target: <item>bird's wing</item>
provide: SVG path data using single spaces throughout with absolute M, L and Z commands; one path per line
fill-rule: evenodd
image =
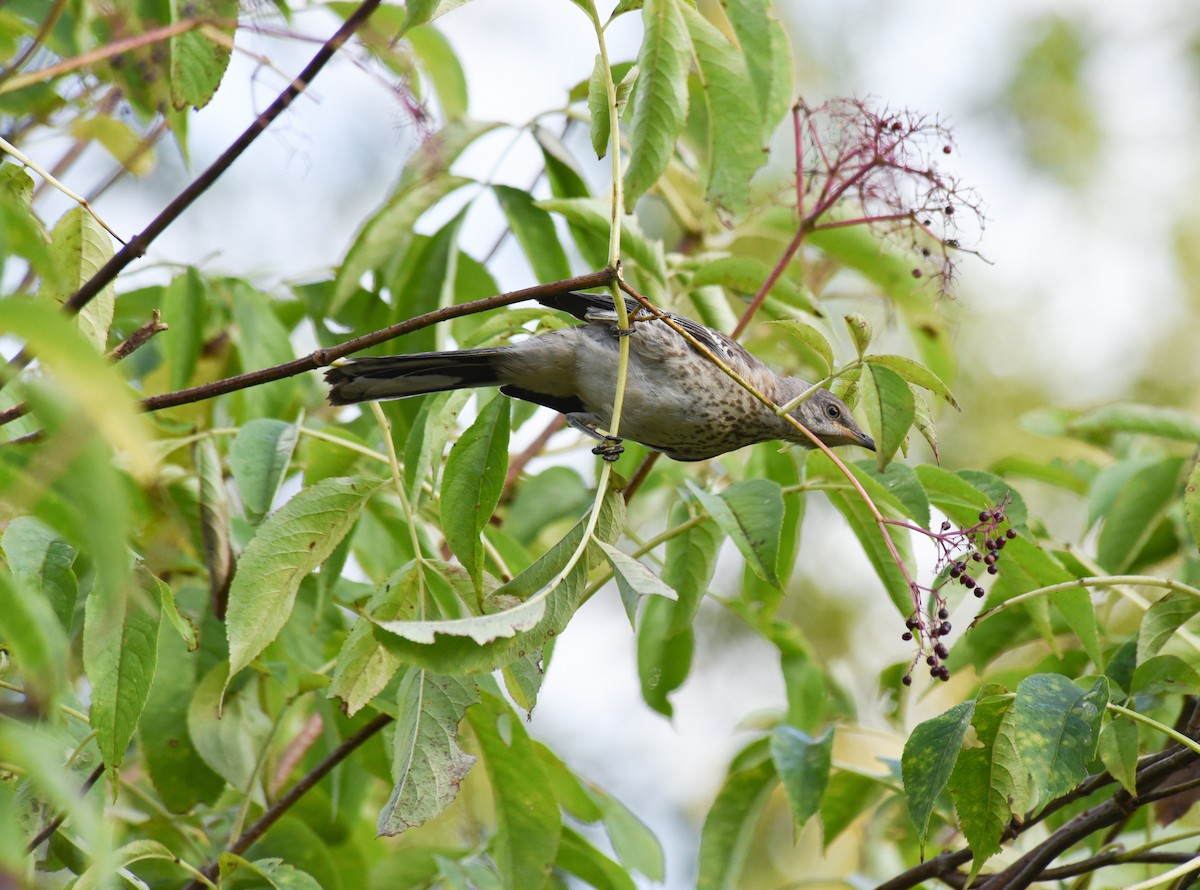
M 725 362 L 736 366 L 757 367 L 760 363 L 744 347 L 723 333 L 684 316 L 672 313 L 663 313 Z M 589 313 L 615 313 L 613 298 L 607 294 L 590 294 L 569 292 L 539 298 L 538 302 L 545 306 L 565 312 L 583 321 L 591 321 Z M 627 309 L 631 314 L 642 308 L 640 303 L 630 298 L 626 298 Z

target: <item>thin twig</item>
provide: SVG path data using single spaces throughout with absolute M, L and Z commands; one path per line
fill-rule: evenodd
M 158 333 L 168 330 L 169 326 L 161 321 L 161 312 L 157 308 L 152 311 L 151 319 L 138 328 L 119 344 L 109 353 L 108 358 L 115 362 L 121 361 L 140 348 Z

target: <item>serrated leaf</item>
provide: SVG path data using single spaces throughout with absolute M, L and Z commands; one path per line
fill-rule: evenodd
M 1159 653 L 1179 628 L 1200 612 L 1200 598 L 1178 591 L 1173 591 L 1150 606 L 1143 615 L 1137 638 L 1137 659 L 1139 663 Z
M 61 304 L 95 275 L 114 254 L 111 237 L 87 210 L 81 206 L 74 206 L 61 217 L 51 232 L 50 256 L 61 274 L 43 285 L 41 296 Z M 79 328 L 98 353 L 106 351 L 108 334 L 113 321 L 115 306 L 115 288 L 110 283 L 79 312 L 77 323 Z
M 323 890 L 320 883 L 309 874 L 277 858 L 258 859 L 252 862 L 234 854 L 226 852 L 221 854 L 218 860 L 222 884 L 239 871 L 251 872 L 275 890 Z
M 78 597 L 78 582 L 73 567 L 78 552 L 56 532 L 32 516 L 15 516 L 9 521 L 0 538 L 0 544 L 14 580 L 32 592 L 40 594 L 40 598 L 49 605 L 63 630 L 70 631 Z
M 1146 467 L 1136 473 L 1121 487 L 1105 515 L 1097 545 L 1097 560 L 1107 571 L 1118 574 L 1130 569 L 1177 497 L 1185 460 L 1180 457 L 1170 457 Z
M 480 699 L 474 680 L 411 670 L 405 677 L 397 694 L 399 713 L 392 744 L 392 776 L 395 783 L 391 794 L 377 820 L 377 833 L 382 836 L 395 836 L 410 828 L 422 825 L 445 810 L 457 795 L 459 786 L 477 758 L 462 751 L 458 741 L 458 727 L 467 708 Z
M 734 213 L 742 213 L 748 205 L 750 180 L 755 172 L 766 163 L 767 155 L 763 141 L 763 120 L 757 101 L 747 101 L 747 97 L 756 95 L 756 86 L 747 68 L 747 59 L 728 39 L 695 8 L 683 3 L 680 7 L 686 21 L 701 84 L 701 94 L 707 106 L 708 144 L 706 198 Z
M 949 788 L 963 832 L 972 851 L 972 874 L 977 874 L 989 857 L 1000 850 L 1000 839 L 1011 818 L 1013 802 L 1019 797 L 1017 789 L 1024 784 L 1023 772 L 1012 737 L 1011 700 L 1004 698 L 986 698 L 981 691 L 971 720 L 974 738 L 962 747 L 949 780 Z
M 1198 458 L 1192 467 L 1185 490 L 1183 501 L 1186 522 L 1192 538 L 1193 544 L 1200 548 L 1200 458 Z
M 927 401 L 920 393 L 914 392 L 914 413 L 913 426 L 918 430 L 929 446 L 933 454 L 935 461 L 940 461 L 937 430 L 931 410 Z
M 468 571 L 477 591 L 482 591 L 484 553 L 480 535 L 499 502 L 507 472 L 510 410 L 507 398 L 497 395 L 480 410 L 475 420 L 454 445 L 447 459 L 442 486 L 440 510 L 446 542 Z
M 1160 406 L 1137 404 L 1117 404 L 1103 407 L 1086 413 L 1069 421 L 1066 426 L 1067 433 L 1088 437 L 1108 435 L 1115 433 L 1135 433 L 1185 441 L 1193 443 L 1200 441 L 1200 417 L 1183 410 Z
M 1172 655 L 1156 655 L 1138 664 L 1129 687 L 1129 694 L 1140 696 L 1153 696 L 1165 694 L 1194 694 L 1200 687 L 1200 676 L 1191 666 L 1181 659 Z
M 325 561 L 355 523 L 365 502 L 379 488 L 379 483 L 360 477 L 327 479 L 301 491 L 279 510 L 264 521 L 242 555 L 230 589 L 227 618 L 227 636 L 230 648 L 230 678 L 249 664 L 277 635 L 291 613 L 297 591 L 302 580 Z
M 1099 741 L 1098 754 L 1105 767 L 1131 796 L 1137 796 L 1136 780 L 1138 753 L 1138 729 L 1133 720 L 1123 716 L 1115 716 L 1101 731 Z
M 1039 793 L 1039 808 L 1076 787 L 1087 775 L 1087 765 L 1096 755 L 1102 717 L 1109 698 L 1107 678 L 1101 677 L 1086 691 L 1064 676 L 1053 674 L 1036 674 L 1023 679 L 1018 687 L 1015 705 L 1015 740 L 1022 762 L 1031 774 L 1031 784 Z
M 851 313 L 844 316 L 843 320 L 850 334 L 858 356 L 862 358 L 871 341 L 873 334 L 873 329 L 870 321 L 864 316 L 858 313 Z
M 746 560 L 748 566 L 765 582 L 779 587 L 777 569 L 783 508 L 782 490 L 777 483 L 764 479 L 751 479 L 733 485 L 717 496 L 704 491 L 689 480 L 686 484 L 688 488 L 718 525 L 730 538 Z
M 84 667 L 92 689 L 89 719 L 106 766 L 115 771 L 122 761 L 146 702 L 156 666 L 160 611 L 144 591 L 132 590 L 129 584 L 96 584 L 86 602 L 83 641 Z
M 772 100 L 777 88 L 785 85 L 775 83 L 780 60 L 776 58 L 775 32 L 779 24 L 768 16 L 769 2 L 765 0 L 727 0 L 722 6 L 733 28 L 757 102 L 757 109 L 764 139 L 769 139 L 778 121 L 775 104 Z M 792 83 L 789 75 L 785 88 L 790 97 Z
M 199 483 L 199 509 L 204 558 L 209 577 L 210 601 L 222 616 L 234 570 L 234 558 L 231 540 L 229 503 L 220 457 L 210 436 L 197 443 L 194 450 L 194 462 Z
M 938 798 L 948 783 L 960 754 L 965 736 L 974 714 L 976 702 L 968 701 L 959 704 L 939 716 L 923 722 L 916 727 L 905 744 L 901 762 L 905 797 L 909 815 L 917 829 L 919 842 L 923 848 L 928 836 L 929 821 Z
M 270 511 L 272 503 L 290 463 L 299 435 L 298 426 L 274 419 L 261 418 L 249 421 L 240 429 L 230 448 L 229 457 L 230 470 L 237 485 L 248 519 L 256 524 Z
M 641 196 L 654 185 L 665 170 L 674 152 L 676 140 L 683 126 L 687 110 L 687 74 L 690 57 L 690 42 L 679 0 L 646 0 L 642 9 L 644 33 L 637 60 L 639 75 L 634 95 L 630 137 L 630 154 L 625 173 L 625 192 L 627 207 L 632 207 Z
M 171 101 L 175 109 L 182 110 L 190 106 L 198 109 L 206 105 L 215 93 L 227 68 L 232 48 L 233 28 L 223 26 L 220 30 L 230 42 L 212 40 L 199 29 L 192 29 L 168 38 Z M 238 13 L 238 0 L 170 0 L 171 22 L 177 22 L 184 18 L 204 18 L 214 23 L 209 27 L 218 28 L 217 23 L 231 22 L 235 27 Z
M 611 545 L 602 543 L 600 546 L 612 567 L 624 607 L 632 625 L 634 621 L 641 596 L 661 596 L 673 600 L 679 599 L 677 593 L 656 576 L 643 564 L 635 558 Z
M 801 827 L 818 812 L 828 784 L 832 762 L 833 734 L 832 726 L 816 738 L 792 726 L 780 725 L 775 728 L 770 737 L 771 756 L 789 802 L 796 825 Z
M 911 427 L 915 413 L 915 403 L 909 386 L 898 374 L 886 367 L 866 365 L 860 378 L 861 390 L 861 404 L 867 418 L 867 424 L 875 439 L 878 465 L 881 471 L 885 468 L 902 444 Z
M 756 825 L 771 792 L 779 781 L 771 759 L 765 759 L 757 765 L 731 773 L 726 779 L 705 820 L 701 835 L 697 890 L 730 890 L 738 886 Z
M 199 272 L 190 266 L 185 273 L 175 277 L 163 292 L 162 316 L 169 328 L 158 335 L 157 343 L 161 346 L 169 368 L 171 389 L 177 390 L 190 385 L 203 346 L 206 303 L 206 288 Z
M 570 265 L 549 212 L 536 205 L 533 197 L 526 191 L 502 185 L 493 185 L 493 190 L 505 215 L 511 230 L 516 237 L 538 281 L 556 281 L 570 277 Z
M 869 364 L 887 367 L 909 382 L 918 385 L 944 400 L 957 409 L 961 409 L 948 387 L 935 373 L 920 363 L 904 356 L 891 354 L 875 354 L 865 356 L 864 360 Z
M 496 832 L 489 845 L 506 887 L 521 888 L 542 887 L 549 876 L 560 842 L 562 822 L 557 802 L 551 794 L 545 772 L 538 759 L 532 742 L 517 716 L 502 701 L 483 693 L 480 705 L 467 710 L 467 718 L 473 729 L 490 779 L 495 802 Z
M 834 365 L 834 355 L 832 347 L 825 335 L 812 326 L 794 319 L 785 319 L 771 322 L 772 325 L 779 327 L 797 339 L 816 354 L 824 364 L 816 369 L 826 377 L 832 370 Z
M 591 234 L 607 236 L 611 223 L 611 210 L 606 202 L 592 198 L 553 198 L 537 202 L 537 206 L 563 216 L 570 224 Z M 627 214 L 620 222 L 622 235 L 622 251 L 626 260 L 630 260 L 659 281 L 665 281 L 666 271 L 662 243 L 650 240 L 639 227 L 635 217 Z

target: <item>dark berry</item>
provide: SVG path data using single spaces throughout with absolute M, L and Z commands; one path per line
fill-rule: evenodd
M 950 622 L 944 621 L 940 627 L 940 631 L 942 636 L 948 635 L 952 629 Z
M 921 278 L 923 274 L 920 269 L 915 268 L 911 270 L 911 274 L 913 278 L 917 279 Z
M 935 646 L 934 651 L 939 658 L 944 659 L 948 656 L 948 651 L 944 645 L 939 643 Z
M 944 620 L 949 617 L 949 611 L 945 607 L 941 607 L 938 612 L 938 618 Z
M 982 561 L 983 557 L 977 550 L 971 554 L 971 558 L 975 561 Z
M 1017 537 L 1017 533 L 1015 529 L 1010 528 L 1004 533 L 1008 539 L 1013 539 Z
M 919 620 L 915 617 L 909 617 L 905 623 L 906 628 L 910 630 L 915 630 L 919 625 Z
M 952 153 L 952 147 L 948 145 L 945 145 L 942 150 L 943 154 L 948 155 Z
M 996 561 L 996 555 L 990 553 L 985 556 L 983 560 L 989 567 L 994 565 Z
M 994 549 L 998 551 L 1002 549 L 1006 544 L 1006 540 L 1003 538 L 997 538 L 994 543 L 995 544 Z
M 911 641 L 913 638 L 913 633 L 905 631 L 902 635 L 902 640 L 907 641 Z
M 956 562 L 950 569 L 949 574 L 951 578 L 956 578 L 963 573 L 962 567 Z
M 982 598 L 985 593 L 983 587 L 977 587 L 974 592 L 974 596 L 977 598 Z
M 912 679 L 910 675 L 907 674 L 903 676 L 901 681 L 904 686 L 912 686 Z
M 940 671 L 939 678 L 943 681 L 948 681 L 950 678 L 950 674 L 948 669 L 943 664 Z
M 985 522 L 989 520 L 991 516 L 990 512 L 986 510 L 979 512 L 979 519 L 981 522 Z
M 948 531 L 952 526 L 951 522 L 947 520 L 942 522 L 941 527 L 941 531 Z
M 954 215 L 956 209 L 951 205 L 946 205 L 944 208 L 945 215 L 950 216 Z
M 993 575 L 997 574 L 999 570 L 996 565 L 993 564 L 988 566 L 988 573 Z
M 934 655 L 929 655 L 926 659 L 926 664 L 929 666 L 933 666 L 937 664 L 937 660 Z
M 969 589 L 970 589 L 976 586 L 976 582 L 971 576 L 967 575 L 963 575 L 961 581 L 962 584 Z

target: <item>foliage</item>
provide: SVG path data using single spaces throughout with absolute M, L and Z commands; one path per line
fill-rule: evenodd
M 693 669 L 704 602 L 715 602 L 777 656 L 788 702 L 731 761 L 699 834 L 698 887 L 741 886 L 772 802 L 783 802 L 796 829 L 819 822 L 826 846 L 855 825 L 888 855 L 857 857 L 858 878 L 898 889 L 940 877 L 953 886 L 1011 887 L 1096 871 L 1093 886 L 1128 886 L 1132 864 L 1188 862 L 1165 830 L 1192 802 L 1200 643 L 1184 626 L 1200 611 L 1200 417 L 1136 403 L 1031 418 L 1042 433 L 1078 445 L 1073 461 L 1025 453 L 984 468 L 941 468 L 935 417 L 958 404 L 949 285 L 980 217 L 978 200 L 942 169 L 955 143 L 941 122 L 867 101 L 795 102 L 789 37 L 763 0 L 732 0 L 715 11 L 679 0 L 620 2 L 612 16 L 640 15 L 646 32 L 634 59 L 611 61 L 594 3 L 572 0 L 598 41 L 593 75 L 524 129 L 468 119 L 467 79 L 434 20 L 462 2 L 328 3 L 429 129 L 396 183 L 326 279 L 270 289 L 194 265 L 138 289 L 118 275 L 237 155 L 220 160 L 128 246 L 118 247 L 91 206 L 79 200 L 56 222 L 43 218 L 32 184 L 48 175 L 25 154 L 48 129 L 108 151 L 128 176 L 143 176 L 165 140 L 186 149 L 226 71 L 238 8 L 231 0 L 187 4 L 13 2 L 0 13 L 5 163 L 0 168 L 1 332 L 19 348 L 2 380 L 0 573 L 0 883 L 109 885 L 119 871 L 152 885 L 564 887 L 568 875 L 600 889 L 664 880 L 664 851 L 637 813 L 581 776 L 525 728 L 562 632 L 591 596 L 619 596 L 632 622 L 644 703 L 664 716 Z M 493 196 L 542 293 L 603 284 L 734 334 L 783 369 L 832 388 L 862 416 L 879 446 L 877 460 L 766 444 L 693 467 L 658 465 L 636 444 L 587 479 L 570 465 L 529 472 L 554 428 L 513 454 L 509 434 L 545 430 L 545 415 L 499 397 L 443 394 L 350 412 L 330 407 L 312 370 L 365 345 L 406 352 L 498 343 L 567 323 L 548 309 L 505 309 L 487 262 L 460 246 L 464 217 Z M 852 697 L 820 646 L 821 629 L 797 604 L 835 595 L 829 576 L 799 578 L 804 513 L 831 505 L 852 532 L 898 616 L 879 632 L 911 640 L 912 657 L 881 676 L 895 732 L 908 734 L 900 758 L 859 765 L 841 756 L 857 730 Z M 497 131 L 537 140 L 549 190 L 476 180 L 455 171 L 460 156 Z M 1021 495 L 1033 483 L 1085 507 L 1084 545 L 1055 538 Z M 746 570 L 731 590 L 713 579 L 719 562 L 735 552 Z M 945 710 L 918 720 L 926 673 Z M 612 189 L 592 187 L 598 157 L 610 166 Z M 792 150 L 764 151 L 781 127 Z M 317 352 L 297 357 L 302 336 L 316 336 Z M 250 142 L 291 98 L 249 128 Z

